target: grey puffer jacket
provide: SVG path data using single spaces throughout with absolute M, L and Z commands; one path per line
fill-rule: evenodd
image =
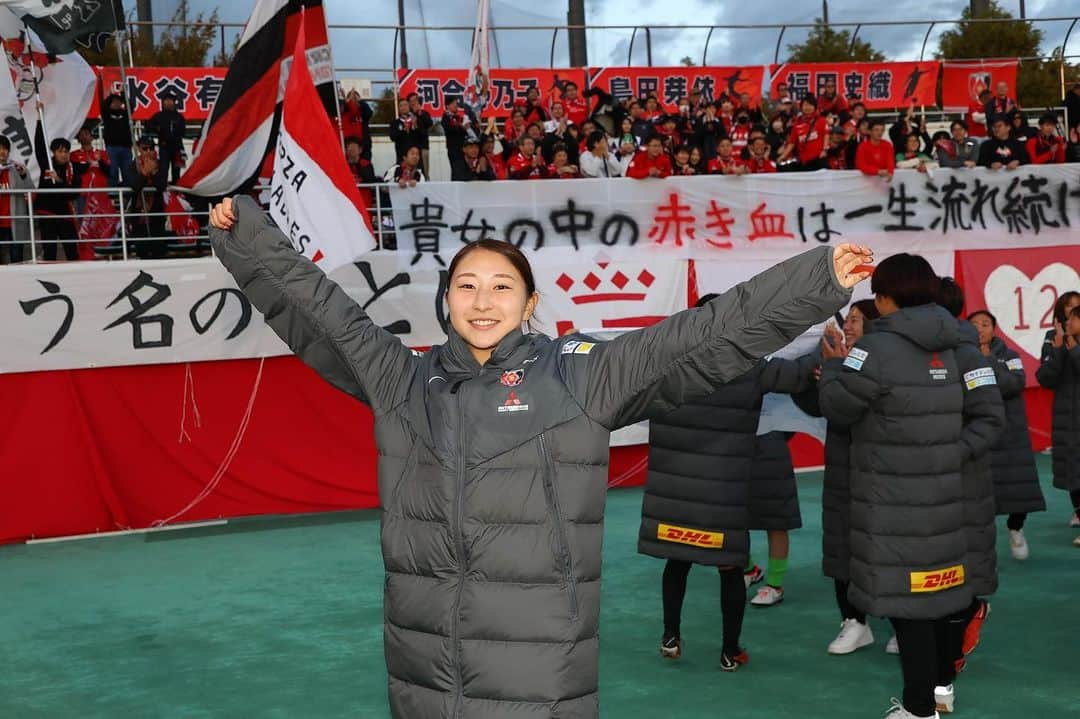
M 764 392 L 800 392 L 807 384 L 810 371 L 794 361 L 779 359 L 759 363 L 750 371 L 706 397 L 686 403 L 673 412 L 650 422 L 648 467 L 639 532 L 638 552 L 651 556 L 692 562 L 703 565 L 745 567 L 748 561 L 752 498 L 751 480 L 756 450 L 756 434 Z
M 1065 346 L 1055 348 L 1052 344 L 1054 333 L 1049 331 L 1044 341 L 1040 366 L 1035 375 L 1040 385 L 1054 391 L 1052 418 L 1052 462 L 1055 487 L 1068 491 L 1080 490 L 1080 345 L 1068 350 Z
M 967 535 L 967 555 L 964 562 L 966 583 L 976 596 L 987 596 L 995 593 L 998 586 L 994 487 L 991 473 L 990 458 L 991 448 L 1000 438 L 1004 425 L 1004 407 L 996 379 L 994 363 L 979 351 L 977 330 L 970 322 L 958 320 L 960 341 L 956 349 L 956 356 L 965 390 L 963 412 L 965 433 L 970 439 L 973 454 L 963 462 L 964 507 L 965 527 Z
M 1026 375 L 1022 358 L 1000 338 L 994 337 L 990 345 L 997 381 L 1005 406 L 1005 427 L 1000 438 L 991 450 L 991 471 L 994 485 L 996 514 L 1001 515 L 1044 511 L 1046 507 L 1031 442 L 1024 398 Z
M 859 338 L 846 359 L 825 362 L 819 393 L 821 407 L 830 424 L 851 429 L 850 523 L 850 601 L 868 615 L 932 620 L 969 607 L 974 594 L 964 578 L 967 551 L 962 470 L 963 462 L 987 450 L 997 436 L 979 423 L 993 425 L 995 417 L 965 421 L 965 385 L 955 351 L 960 342 L 958 323 L 947 311 L 935 305 L 905 308 L 874 321 L 874 331 Z
M 800 528 L 802 523 L 792 458 L 788 447 L 786 432 L 776 431 L 757 436 L 754 460 L 751 476 L 750 530 L 791 530 Z M 812 375 L 812 367 L 807 367 L 803 375 L 802 389 L 808 386 Z
M 369 319 L 358 304 L 299 253 L 250 199 L 236 200 L 237 223 L 231 232 L 211 231 L 214 249 L 243 292 L 294 352 L 330 383 L 371 406 L 374 415 L 382 514 L 381 543 L 386 572 L 384 641 L 391 715 L 404 719 L 591 718 L 598 716 L 598 640 L 602 523 L 606 488 L 609 432 L 615 428 L 669 412 L 685 402 L 711 393 L 846 303 L 848 295 L 832 274 L 831 248 L 821 248 L 786 261 L 699 309 L 684 311 L 646 330 L 629 333 L 609 343 L 594 343 L 580 337 L 558 339 L 510 332 L 497 346 L 488 362 L 480 367 L 460 336 L 419 356 Z

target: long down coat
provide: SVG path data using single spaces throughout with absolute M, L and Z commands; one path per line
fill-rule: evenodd
M 991 450 L 991 471 L 994 485 L 996 514 L 1003 515 L 1044 511 L 1046 507 L 1031 442 L 1024 398 L 1026 374 L 1021 357 L 996 336 L 991 342 L 990 349 L 998 384 L 1005 406 L 1005 427 L 1000 438 Z
M 663 414 L 686 402 L 709 394 L 847 303 L 850 294 L 835 279 L 830 248 L 819 248 L 786 261 L 698 309 L 684 311 L 646 330 L 629 333 L 609 343 L 509 333 L 481 367 L 459 335 L 419 356 L 369 319 L 358 304 L 297 251 L 250 199 L 235 202 L 238 219 L 231 232 L 211 231 L 214 249 L 243 292 L 292 351 L 330 383 L 370 406 L 374 414 L 382 520 L 381 543 L 386 572 L 384 642 L 391 714 L 402 719 L 592 719 L 598 715 L 598 641 L 602 523 L 606 489 L 609 433 L 617 427 Z
M 1054 391 L 1052 415 L 1052 452 L 1053 484 L 1057 488 L 1070 491 L 1080 490 L 1080 345 L 1069 349 L 1065 347 L 1052 347 L 1053 332 L 1047 334 L 1043 347 L 1040 366 L 1036 374 L 1039 384 Z

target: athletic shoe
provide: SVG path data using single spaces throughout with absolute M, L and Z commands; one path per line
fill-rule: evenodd
M 782 602 L 784 598 L 784 592 L 782 588 L 778 588 L 767 585 L 759 590 L 757 594 L 750 602 L 752 606 L 759 607 L 765 607 L 774 606 Z
M 667 659 L 678 659 L 681 655 L 681 649 L 682 647 L 681 638 L 677 637 L 664 637 L 660 649 L 661 656 Z
M 931 716 L 924 718 L 920 717 L 906 710 L 898 699 L 892 697 L 890 708 L 884 713 L 884 719 L 941 719 L 936 711 Z
M 849 618 L 842 621 L 840 633 L 828 646 L 827 653 L 835 655 L 844 655 L 849 654 L 863 647 L 873 644 L 874 640 L 870 627 L 866 624 L 860 623 L 857 619 Z
M 749 588 L 755 584 L 759 583 L 765 578 L 765 574 L 761 567 L 755 564 L 750 570 L 744 571 L 744 581 L 746 588 Z
M 746 665 L 749 661 L 749 656 L 745 649 L 739 649 L 738 653 L 731 655 L 722 652 L 720 663 L 720 670 L 727 672 L 736 672 L 741 665 Z
M 952 713 L 954 710 L 955 695 L 953 683 L 947 686 L 936 686 L 934 692 L 937 711 L 944 714 Z
M 1071 518 L 1070 522 L 1070 526 L 1075 528 L 1080 527 L 1080 514 L 1074 512 Z
M 963 655 L 967 656 L 978 646 L 980 639 L 981 629 L 984 623 L 990 614 L 991 608 L 989 603 L 984 600 L 978 600 L 980 605 L 965 629 L 963 640 Z
M 1022 530 L 1009 530 L 1009 542 L 1013 558 L 1022 561 L 1028 559 L 1029 555 L 1029 547 Z
M 885 647 L 885 653 L 893 655 L 897 655 L 900 653 L 897 636 L 894 634 L 887 643 Z
M 1073 540 L 1073 546 L 1080 548 L 1080 535 Z

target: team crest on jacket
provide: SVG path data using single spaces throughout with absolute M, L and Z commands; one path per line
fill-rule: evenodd
M 514 387 L 522 383 L 524 376 L 524 370 L 521 369 L 506 371 L 501 375 L 500 380 L 501 385 L 508 387 Z
M 511 390 L 503 404 L 496 409 L 500 413 L 528 411 L 529 409 L 529 405 L 522 402 L 517 396 L 515 391 Z

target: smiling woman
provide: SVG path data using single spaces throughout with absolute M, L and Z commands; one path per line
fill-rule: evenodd
M 819 248 L 788 260 L 698 308 L 680 312 L 655 326 L 602 343 L 577 334 L 556 339 L 521 332 L 539 300 L 527 259 L 505 242 L 469 244 L 453 260 L 447 297 L 451 323 L 447 342 L 419 356 L 369 319 L 360 306 L 299 253 L 249 198 L 226 200 L 211 212 L 211 238 L 217 255 L 275 332 L 327 381 L 372 407 L 378 448 L 382 554 L 386 571 L 384 637 L 391 711 L 395 717 L 507 719 L 542 716 L 583 719 L 598 717 L 598 636 L 602 528 L 610 431 L 669 411 L 688 400 L 708 395 L 846 304 L 852 287 L 868 275 L 857 267 L 870 260 L 869 249 L 847 245 Z

